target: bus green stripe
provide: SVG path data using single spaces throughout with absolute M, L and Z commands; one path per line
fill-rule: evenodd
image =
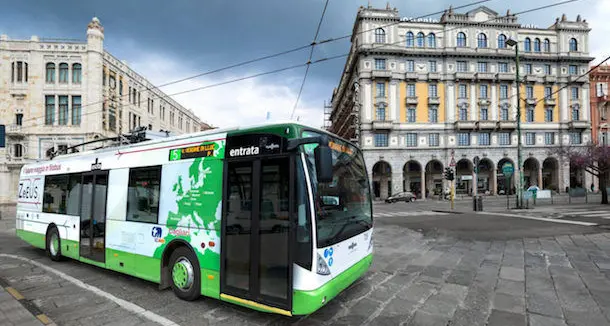
M 324 285 L 317 289 L 310 291 L 305 291 L 295 290 L 293 298 L 293 315 L 307 315 L 313 313 L 340 293 L 359 278 L 366 273 L 372 263 L 373 255 L 371 254 L 366 257 Z M 325 303 L 323 303 L 324 298 L 326 298 Z
M 46 249 L 46 243 L 45 234 L 42 234 L 23 230 L 17 229 L 16 232 L 17 236 L 21 238 L 23 240 L 35 247 L 43 249 Z

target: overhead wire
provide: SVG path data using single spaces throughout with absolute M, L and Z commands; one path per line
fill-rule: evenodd
M 169 97 L 191 92 L 219 86 L 257 77 L 294 69 L 305 66 L 308 66 L 326 61 L 349 56 L 350 52 L 344 54 L 338 55 L 300 64 L 290 66 L 265 72 L 238 78 L 223 82 L 203 86 L 192 89 L 171 94 L 158 95 L 153 94 L 153 99 L 165 99 Z M 533 8 L 523 11 L 504 16 L 497 17 L 480 22 L 475 22 L 468 24 L 470 26 L 483 24 L 489 22 L 508 17 L 532 12 L 573 2 L 581 1 L 579 0 L 566 0 L 561 2 Z M 395 45 L 399 43 L 405 43 L 402 39 L 396 42 L 379 44 L 374 45 L 368 50 Z M 23 120 L 22 122 L 44 119 L 45 115 L 34 117 Z M 81 105 L 81 109 L 88 106 L 102 103 L 106 100 Z M 452 30 L 463 28 L 463 26 L 447 29 L 438 33 L 442 34 Z M 80 116 L 102 112 L 104 109 L 84 113 Z M 229 68 L 229 66 L 209 71 L 209 73 L 221 71 Z M 481 0 L 468 5 L 463 5 L 462 7 L 468 6 L 492 0 Z M 368 30 L 355 33 L 356 34 L 372 31 L 380 27 L 376 27 Z M 430 14 L 411 19 L 414 20 L 429 16 Z M 172 84 L 172 82 L 157 86 L 157 88 Z M 23 126 L 21 130 L 37 126 Z M 249 62 L 259 61 L 257 59 L 249 60 Z M 127 96 L 130 94 L 123 94 L 119 98 Z M 393 25 L 401 22 L 396 22 L 387 25 Z M 236 64 L 231 67 L 239 66 L 241 64 Z M 184 78 L 179 81 L 187 80 L 189 78 Z M 207 73 L 199 74 L 200 76 Z M 318 41 L 318 44 L 323 43 Z M 285 52 L 294 51 L 290 50 Z M 149 90 L 154 88 L 150 87 Z
M 319 33 L 325 14 L 329 1 L 330 0 L 326 0 L 320 19 L 317 26 L 316 30 L 310 50 L 309 57 L 307 61 L 306 69 L 300 87 L 290 118 L 293 119 L 294 114 L 298 105 L 309 71 L 310 65 L 315 47 Z

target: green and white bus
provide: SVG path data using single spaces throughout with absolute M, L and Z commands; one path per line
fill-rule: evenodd
M 158 283 L 161 290 L 171 287 L 180 299 L 193 300 L 202 295 L 263 311 L 288 315 L 307 315 L 320 308 L 364 274 L 372 263 L 373 241 L 372 208 L 369 181 L 361 151 L 350 143 L 324 131 L 293 123 L 275 123 L 247 128 L 220 129 L 60 155 L 50 160 L 26 165 L 21 169 L 16 220 L 17 235 L 32 245 L 46 250 L 50 259 L 70 258 Z

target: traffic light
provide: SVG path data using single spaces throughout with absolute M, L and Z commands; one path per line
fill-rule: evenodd
M 446 170 L 445 171 L 444 175 L 446 180 L 453 181 L 454 179 L 454 173 L 452 169 L 448 167 L 444 169 Z

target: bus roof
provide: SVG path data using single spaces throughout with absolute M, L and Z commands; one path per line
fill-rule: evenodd
M 343 140 L 349 143 L 349 142 L 320 128 L 308 126 L 291 120 L 284 121 L 280 121 L 236 127 L 222 128 L 214 129 L 192 133 L 145 141 L 133 144 L 115 146 L 111 146 L 99 149 L 60 155 L 49 161 L 57 161 L 70 158 L 110 152 L 120 150 L 131 149 L 179 140 L 219 134 L 228 134 L 236 132 L 249 132 L 247 131 L 270 127 L 293 126 L 309 129 L 324 133 Z M 49 160 L 38 160 L 29 164 L 35 164 Z

